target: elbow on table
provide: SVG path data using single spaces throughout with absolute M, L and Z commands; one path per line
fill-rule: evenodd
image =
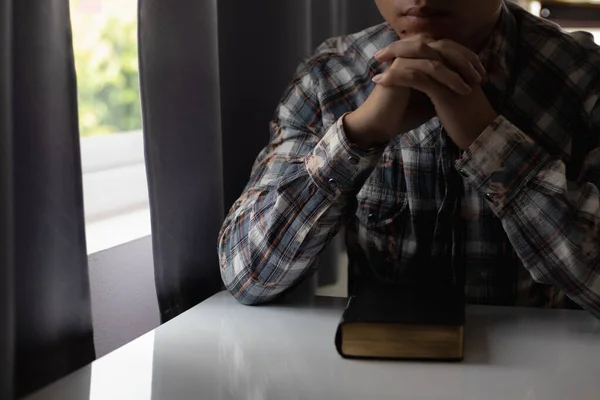
M 240 292 L 234 293 L 236 292 L 230 291 L 229 291 L 238 302 L 246 306 L 259 306 L 265 304 L 267 304 L 274 299 L 271 298 L 265 297 L 256 298 L 258 297 L 250 297 L 245 295 L 241 295 Z
M 250 265 L 235 265 L 235 261 L 221 261 L 221 277 L 226 288 L 242 305 L 254 306 L 268 303 L 278 297 L 284 290 L 279 287 L 268 282 L 262 282 L 253 276 L 254 267 Z
M 253 280 L 248 281 L 243 288 L 236 285 L 229 285 L 225 283 L 226 288 L 241 304 L 249 306 L 256 306 L 269 303 L 279 297 L 279 292 L 277 293 L 271 292 L 268 288 L 265 290 L 264 286 Z

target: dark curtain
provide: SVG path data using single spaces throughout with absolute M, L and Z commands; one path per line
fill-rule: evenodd
M 8 399 L 28 393 L 85 365 L 94 359 L 90 298 L 85 241 L 75 79 L 70 31 L 68 0 L 0 0 L 0 293 L 2 301 L 0 307 L 0 398 Z
M 268 125 L 273 116 L 277 105 L 301 60 L 309 55 L 327 38 L 346 33 L 356 32 L 383 21 L 373 1 L 339 0 L 268 0 L 254 1 L 218 0 L 220 86 L 223 153 L 224 191 L 224 207 L 226 212 L 239 196 L 248 180 L 252 164 L 258 153 L 269 141 Z
M 141 89 L 152 222 L 157 292 L 163 323 L 211 295 L 221 288 L 216 246 L 218 232 L 225 213 L 240 194 L 248 179 L 252 164 L 260 149 L 267 144 L 269 136 L 268 124 L 279 100 L 299 63 L 324 39 L 347 32 L 357 31 L 382 21 L 372 1 L 330 0 L 272 0 L 250 1 L 226 0 L 168 1 L 140 0 L 139 38 Z
M 150 195 L 155 276 L 161 319 L 165 322 L 201 301 L 219 288 L 220 276 L 217 268 L 216 236 L 223 213 L 223 195 L 219 84 L 216 0 L 139 0 L 139 45 L 141 90 L 147 171 Z
M 12 7 L 9 1 L 0 1 L 0 50 L 4 56 L 0 59 L 0 325 L 0 385 L 0 398 L 10 399 L 13 395 L 15 328 L 13 281 L 13 243 L 12 238 L 14 230 L 12 220 L 13 210 L 12 199 L 10 195 L 13 184 L 12 159 L 12 141 L 11 72 L 11 63 L 6 62 L 4 55 L 11 46 L 12 31 L 11 26 Z

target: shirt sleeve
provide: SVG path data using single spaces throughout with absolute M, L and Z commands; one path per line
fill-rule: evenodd
M 585 154 L 573 154 L 585 159 L 579 180 L 575 182 L 568 182 L 565 162 L 548 153 L 503 116 L 499 116 L 480 136 L 457 163 L 456 167 L 461 174 L 485 196 L 493 210 L 500 219 L 517 254 L 534 279 L 539 283 L 553 284 L 562 290 L 574 301 L 600 319 L 600 148 L 599 135 L 600 109 L 597 105 L 590 116 L 591 128 L 589 132 L 577 132 L 572 141 L 587 140 L 592 134 L 592 141 Z
M 271 142 L 259 155 L 252 170 L 250 180 L 242 195 L 234 204 L 225 220 L 219 236 L 218 248 L 222 278 L 228 290 L 243 304 L 257 304 L 269 301 L 293 286 L 315 269 L 317 257 L 338 230 L 354 205 L 353 199 L 377 164 L 383 149 L 364 152 L 349 143 L 345 135 L 342 116 L 332 127 L 323 128 L 318 92 L 318 84 L 306 68 L 290 85 L 277 109 L 271 128 Z

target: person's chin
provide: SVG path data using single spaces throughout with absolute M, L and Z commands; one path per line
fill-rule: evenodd
M 447 35 L 443 33 L 448 31 L 449 22 L 443 17 L 431 16 L 433 17 L 421 17 L 406 16 L 402 17 L 400 33 L 402 33 L 402 37 L 408 37 L 420 34 L 426 34 L 437 39 L 447 37 Z

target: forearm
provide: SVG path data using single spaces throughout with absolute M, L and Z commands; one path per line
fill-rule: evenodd
M 326 233 L 336 230 L 344 206 L 343 201 L 332 202 L 315 188 L 307 175 L 296 178 L 294 184 L 282 191 L 276 189 L 261 191 L 247 198 L 233 211 L 234 215 L 225 222 L 219 242 L 219 250 L 222 278 L 228 290 L 244 304 L 256 304 L 268 301 L 275 297 L 301 279 L 315 266 L 314 261 L 325 242 Z M 293 197 L 294 209 L 290 208 L 286 199 Z M 323 219 L 330 223 L 319 223 Z M 315 224 L 319 224 L 319 229 L 315 229 Z
M 464 155 L 456 167 L 488 200 L 492 208 L 501 220 L 508 237 L 520 259 L 536 281 L 553 284 L 562 290 L 573 300 L 600 318 L 600 254 L 598 247 L 600 240 L 600 199 L 597 183 L 584 179 L 574 191 L 568 189 L 564 162 L 551 156 L 508 121 L 500 117 L 482 135 Z
M 352 208 L 355 196 L 379 160 L 379 152 L 365 153 L 352 147 L 347 140 L 340 121 L 332 127 L 308 154 L 294 160 L 294 168 L 286 167 L 283 175 L 273 179 L 267 177 L 277 175 L 274 164 L 268 165 L 266 170 L 256 172 L 258 183 L 250 186 L 231 210 L 223 226 L 219 241 L 219 250 L 222 278 L 227 287 L 243 304 L 256 304 L 269 301 L 294 285 L 316 268 L 316 258 L 335 234 Z
M 600 213 L 598 206 L 598 188 L 590 184 L 572 194 L 578 198 L 571 202 L 566 200 L 566 196 L 549 193 L 529 187 L 525 188 L 516 200 L 508 206 L 502 220 L 503 225 L 518 255 L 535 280 L 541 283 L 551 283 L 560 289 L 575 302 L 600 318 L 600 258 L 598 252 L 600 237 L 598 233 L 598 220 Z M 594 213 L 586 215 L 592 208 Z

